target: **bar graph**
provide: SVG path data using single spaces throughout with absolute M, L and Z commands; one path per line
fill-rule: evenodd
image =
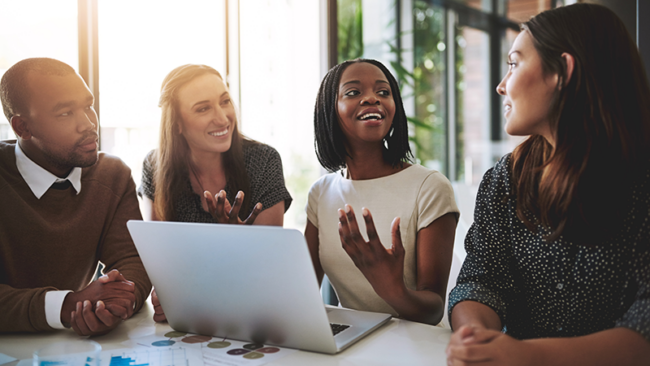
M 160 349 L 144 350 L 135 350 L 115 355 L 116 354 L 111 354 L 109 366 L 189 366 L 189 365 L 185 348 L 170 348 L 166 349 L 158 348 Z

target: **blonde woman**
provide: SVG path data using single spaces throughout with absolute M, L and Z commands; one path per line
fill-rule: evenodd
M 144 161 L 142 183 L 138 193 L 143 198 L 145 207 L 145 219 L 170 221 L 268 225 L 283 226 L 283 213 L 290 207 L 292 199 L 284 184 L 281 159 L 276 150 L 269 146 L 246 138 L 238 132 L 236 113 L 228 89 L 219 73 L 213 68 L 203 65 L 185 65 L 172 70 L 163 81 L 159 105 L 162 109 L 160 147 L 148 154 Z M 156 310 L 155 320 L 160 321 L 165 319 L 154 292 L 153 299 Z

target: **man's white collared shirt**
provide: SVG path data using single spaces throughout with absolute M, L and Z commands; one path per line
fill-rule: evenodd
M 60 178 L 38 165 L 25 155 L 20 147 L 18 142 L 16 142 L 15 152 L 16 158 L 16 165 L 21 175 L 37 198 L 40 199 L 51 186 L 55 183 L 64 182 L 65 180 L 69 180 L 78 195 L 81 190 L 81 175 L 82 169 L 79 167 L 74 167 L 66 178 Z

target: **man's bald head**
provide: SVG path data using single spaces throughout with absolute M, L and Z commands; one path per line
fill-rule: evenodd
M 65 63 L 51 58 L 29 58 L 18 62 L 8 69 L 4 74 L 0 82 L 0 98 L 5 116 L 9 122 L 14 115 L 20 115 L 26 113 L 29 107 L 29 90 L 27 80 L 28 75 L 33 72 L 45 75 L 51 75 L 64 76 L 76 72 L 73 68 Z

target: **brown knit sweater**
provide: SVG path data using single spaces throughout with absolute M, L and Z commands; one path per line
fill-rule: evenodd
M 81 290 L 89 284 L 100 260 L 105 266 L 104 273 L 117 268 L 127 280 L 134 281 L 137 311 L 142 306 L 151 289 L 151 285 L 126 226 L 128 219 L 141 219 L 134 183 L 128 167 L 118 158 L 100 152 L 98 162 L 90 168 L 83 168 L 81 178 L 82 188 L 78 196 L 72 186 L 64 190 L 49 189 L 40 199 L 36 198 L 17 170 L 15 156 L 15 141 L 0 141 L 0 332 L 30 332 L 52 330 L 46 320 L 44 304 L 46 292 L 52 290 Z

